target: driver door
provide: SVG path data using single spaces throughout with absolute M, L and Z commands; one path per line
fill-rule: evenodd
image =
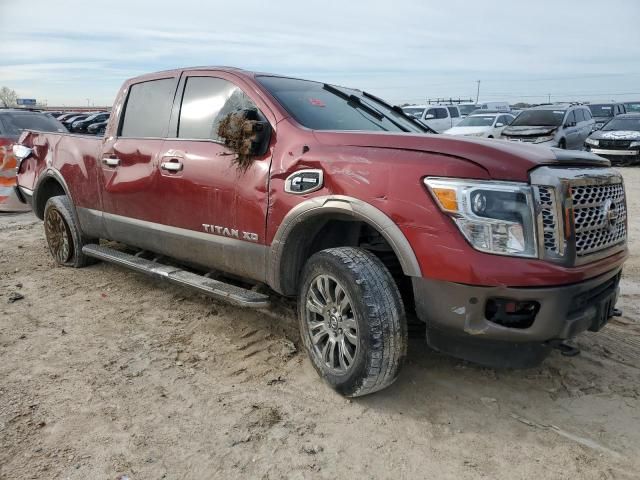
M 157 175 L 158 189 L 163 192 L 161 223 L 167 227 L 163 236 L 164 248 L 173 252 L 173 256 L 198 265 L 261 281 L 265 281 L 266 251 L 265 241 L 269 177 L 271 162 L 271 147 L 264 156 L 254 157 L 246 171 L 234 164 L 235 154 L 226 147 L 217 132 L 220 121 L 230 113 L 246 109 L 257 109 L 261 119 L 270 121 L 272 130 L 276 121 L 266 106 L 247 95 L 236 78 L 224 72 L 197 71 L 186 74 L 181 78 L 173 108 L 169 137 L 164 142 L 158 154 Z

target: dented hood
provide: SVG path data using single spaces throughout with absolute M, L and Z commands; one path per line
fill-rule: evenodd
M 508 126 L 503 130 L 502 134 L 506 136 L 533 136 L 535 137 L 544 135 L 548 135 L 556 131 L 558 127 L 548 126 Z
M 528 181 L 528 171 L 541 165 L 584 166 L 610 166 L 609 161 L 588 152 L 563 150 L 542 146 L 503 141 L 499 140 L 424 134 L 376 132 L 315 131 L 314 134 L 319 143 L 326 145 L 389 149 L 440 154 L 467 160 L 484 168 L 492 178 L 501 180 Z

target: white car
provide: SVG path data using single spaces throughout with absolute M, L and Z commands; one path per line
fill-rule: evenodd
M 513 121 L 514 117 L 510 114 L 500 113 L 483 114 L 477 113 L 468 116 L 462 120 L 454 127 L 442 132 L 445 134 L 451 135 L 472 136 L 490 138 L 499 138 L 503 129 Z
M 415 105 L 401 108 L 405 114 L 410 115 L 429 127 L 439 133 L 451 128 L 457 124 L 461 117 L 457 106 L 447 105 Z

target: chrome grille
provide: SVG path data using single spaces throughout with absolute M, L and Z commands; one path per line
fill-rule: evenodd
M 544 248 L 547 252 L 558 253 L 559 249 L 558 228 L 556 217 L 556 208 L 555 195 L 553 187 L 547 186 L 538 186 L 537 189 L 541 215 L 544 244 Z
M 571 192 L 574 215 L 574 223 L 576 250 L 577 256 L 583 256 L 603 250 L 622 242 L 626 240 L 626 216 L 625 193 L 622 183 L 607 184 L 581 185 L 572 186 Z

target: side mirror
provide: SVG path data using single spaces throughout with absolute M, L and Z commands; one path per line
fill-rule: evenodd
M 223 140 L 225 145 L 237 155 L 235 161 L 241 169 L 246 170 L 251 164 L 253 157 L 258 157 L 266 154 L 268 150 L 271 134 L 271 127 L 269 122 L 260 120 L 256 109 L 246 109 L 239 111 L 233 112 L 224 117 L 220 123 L 218 129 L 218 135 Z
M 495 127 L 503 127 L 504 125 L 504 123 L 498 122 L 500 123 L 496 123 Z
M 425 114 L 425 118 L 426 120 L 435 118 L 435 115 L 431 114 L 427 114 L 426 116 Z

